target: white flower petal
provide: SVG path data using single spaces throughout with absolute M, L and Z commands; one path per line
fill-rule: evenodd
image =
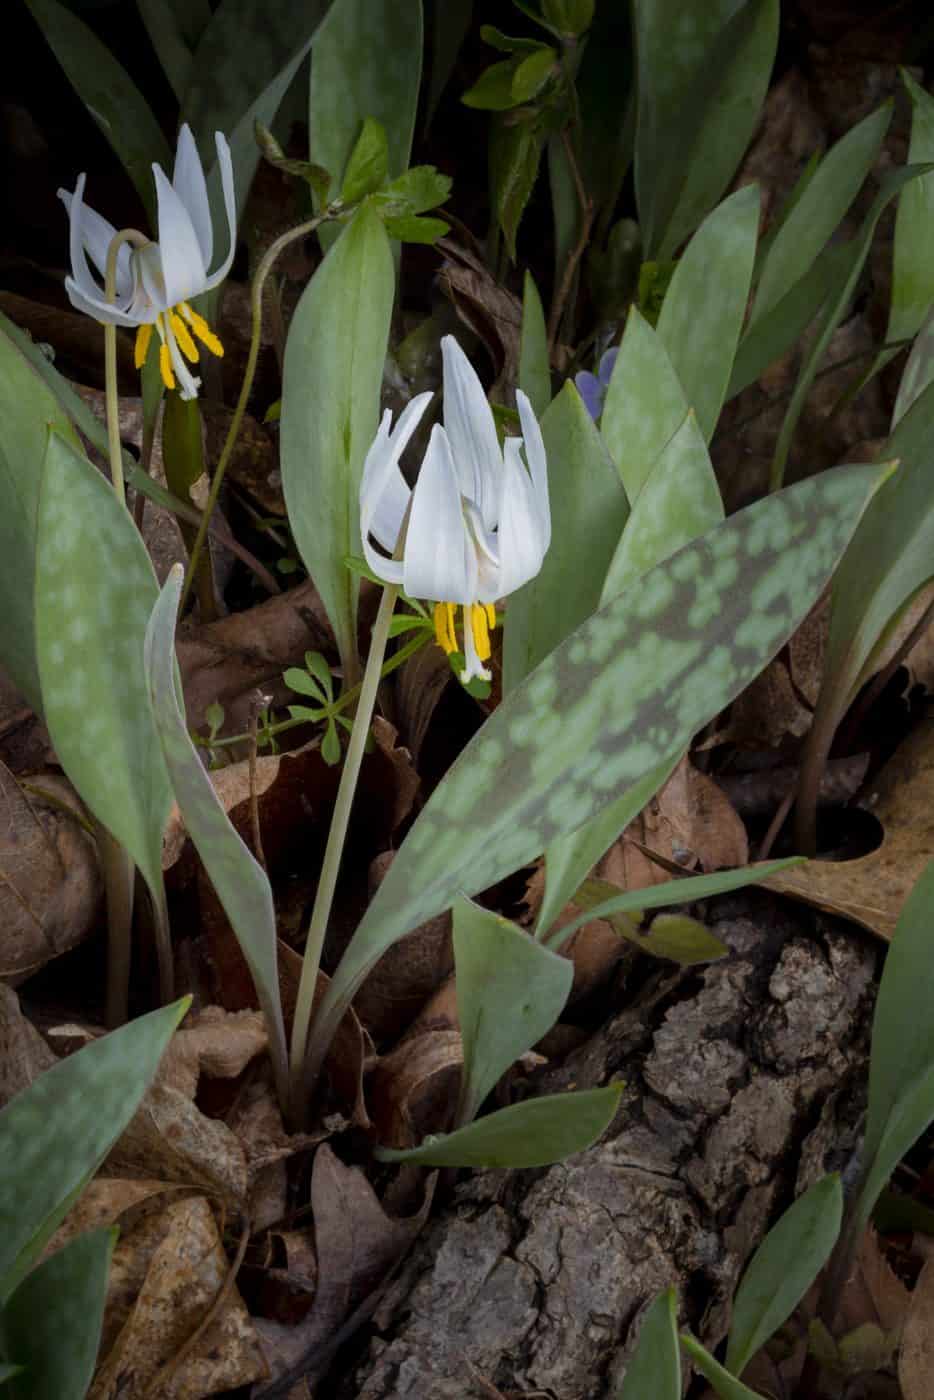
M 141 323 L 139 316 L 123 310 L 115 304 L 108 304 L 102 294 L 89 295 L 72 277 L 66 277 L 64 286 L 71 305 L 77 310 L 104 324 L 108 323 L 136 328 Z
M 541 519 L 543 551 L 547 552 L 551 538 L 551 522 L 546 453 L 540 427 L 529 400 L 523 391 L 517 389 L 516 396 L 522 431 L 525 454 Z
M 472 628 L 469 621 L 465 619 L 463 631 L 464 637 L 464 647 L 465 667 L 460 674 L 461 681 L 466 685 L 473 679 L 492 680 L 492 674 L 482 663 L 476 650 Z
M 522 460 L 519 439 L 507 439 L 504 452 L 505 475 L 499 516 L 498 545 L 500 563 L 497 597 L 505 597 L 536 576 L 540 570 L 547 548 L 540 511 L 533 484 Z M 491 597 L 483 601 L 496 601 Z
M 203 265 L 206 270 L 210 265 L 213 253 L 213 234 L 206 182 L 202 165 L 190 127 L 185 123 L 180 129 L 174 167 L 172 184 L 188 213 L 199 244 Z
M 210 290 L 221 283 L 226 277 L 233 262 L 236 250 L 236 205 L 232 158 L 228 142 L 221 132 L 215 132 L 215 142 L 226 216 L 228 224 L 229 245 L 226 257 L 216 270 L 208 276 L 204 285 L 204 290 Z
M 453 335 L 442 338 L 444 386 L 444 426 L 449 439 L 462 494 L 477 505 L 488 529 L 496 524 L 495 514 L 503 468 L 493 415 L 478 376 Z
M 159 165 L 154 163 L 153 170 L 157 192 L 159 244 L 166 306 L 173 306 L 193 298 L 205 290 L 206 272 L 198 239 L 191 219 L 181 200 Z
M 365 461 L 360 491 L 361 513 L 361 534 L 370 533 L 390 554 L 394 551 L 411 492 L 397 465 L 433 396 L 429 391 L 417 396 L 404 408 L 393 430 L 389 433 L 390 411 L 385 412 L 377 435 Z
M 465 604 L 476 601 L 477 575 L 476 554 L 463 516 L 460 489 L 449 442 L 444 429 L 435 424 L 413 494 L 404 553 L 404 590 L 412 597 Z
M 84 246 L 103 280 L 106 275 L 106 263 L 110 245 L 117 231 L 106 219 L 82 202 L 80 217 L 80 232 Z M 130 263 L 130 246 L 124 242 L 118 251 L 117 264 L 116 291 L 118 300 L 131 294 L 133 287 L 133 276 Z M 57 193 L 71 216 L 73 194 L 60 188 Z

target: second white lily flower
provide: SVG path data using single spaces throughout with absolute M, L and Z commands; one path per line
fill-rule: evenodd
M 398 463 L 433 395 L 421 393 L 406 406 L 393 429 L 388 409 L 365 461 L 360 493 L 362 539 L 366 560 L 373 572 L 386 582 L 400 585 L 409 596 L 435 601 L 434 619 L 436 638 L 447 654 L 457 651 L 456 607 L 463 608 L 464 681 L 492 678 L 484 663 L 491 654 L 489 631 L 496 619 L 493 604 L 538 575 L 550 543 L 551 529 L 546 457 L 541 432 L 528 398 L 518 389 L 516 397 L 523 437 L 506 439 L 501 450 L 492 413 L 480 380 L 453 336 L 443 338 L 444 424 L 434 426 L 415 487 L 408 488 Z M 407 526 L 401 560 L 385 557 L 395 552 L 406 516 Z M 376 550 L 370 536 L 387 552 Z

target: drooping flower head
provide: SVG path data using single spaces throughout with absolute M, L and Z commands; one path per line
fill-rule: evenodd
M 545 450 L 540 429 L 527 396 L 516 391 L 522 438 L 507 438 L 500 449 L 492 413 L 480 381 L 454 337 L 443 338 L 443 425 L 434 425 L 415 487 L 410 490 L 399 468 L 400 458 L 433 395 L 425 393 L 410 401 L 391 430 L 391 413 L 387 410 L 365 461 L 360 493 L 362 539 L 368 565 L 383 581 L 399 585 L 412 597 L 434 601 L 435 637 L 448 655 L 458 650 L 455 608 L 463 608 L 464 681 L 491 676 L 483 664 L 491 654 L 489 630 L 497 621 L 493 604 L 537 576 L 550 543 L 551 530 Z M 402 525 L 407 520 L 401 559 L 386 558 L 396 551 Z M 387 552 L 376 550 L 370 536 Z
M 619 352 L 619 347 L 614 346 L 604 352 L 600 360 L 596 375 L 588 371 L 581 371 L 575 377 L 575 384 L 591 417 L 596 421 L 602 415 L 604 403 L 613 371 Z
M 231 152 L 225 137 L 218 131 L 215 140 L 230 242 L 226 256 L 213 273 L 209 271 L 214 253 L 214 237 L 204 170 L 188 124 L 181 127 L 171 183 L 158 163 L 153 164 L 158 214 L 158 241 L 131 248 L 123 243 L 116 261 L 116 298 L 110 302 L 89 264 L 88 255 L 102 280 L 105 276 L 108 252 L 117 229 L 83 202 L 86 174 L 79 175 L 74 192 L 57 191 L 69 214 L 71 275 L 64 281 L 71 305 L 101 322 L 137 327 L 135 359 L 138 369 L 145 363 L 154 326 L 160 338 L 160 370 L 167 389 L 178 387 L 182 398 L 195 398 L 200 382 L 184 363 L 199 361 L 198 340 L 215 355 L 223 355 L 221 343 L 202 317 L 190 307 L 190 300 L 218 285 L 226 276 L 234 258 L 236 235 L 236 214 Z

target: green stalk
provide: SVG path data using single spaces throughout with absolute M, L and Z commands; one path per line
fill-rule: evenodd
M 361 684 L 358 704 L 334 808 L 307 939 L 293 1023 L 290 1070 L 291 1086 L 290 1103 L 292 1120 L 299 1124 L 304 1117 L 307 1098 L 306 1052 L 322 947 L 331 911 L 353 801 L 378 689 L 393 610 L 399 589 L 391 584 L 384 589 L 371 637 L 371 643 Z

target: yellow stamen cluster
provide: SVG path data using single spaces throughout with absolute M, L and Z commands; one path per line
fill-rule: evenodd
M 491 604 L 463 605 L 463 625 L 465 630 L 470 627 L 477 655 L 481 662 L 488 660 L 491 654 L 490 630 L 496 626 L 496 611 Z M 449 655 L 460 650 L 454 624 L 456 604 L 447 602 L 438 602 L 434 609 L 434 628 L 438 645 Z
M 200 357 L 199 349 L 195 341 L 194 336 L 215 356 L 222 357 L 224 353 L 223 346 L 204 318 L 192 309 L 186 301 L 157 316 L 154 323 L 145 323 L 139 326 L 136 337 L 134 360 L 137 369 L 141 369 L 146 362 L 153 333 L 154 324 L 160 338 L 159 360 L 161 377 L 167 389 L 175 389 L 175 379 L 167 336 L 169 328 L 181 351 L 191 363 L 196 363 Z

